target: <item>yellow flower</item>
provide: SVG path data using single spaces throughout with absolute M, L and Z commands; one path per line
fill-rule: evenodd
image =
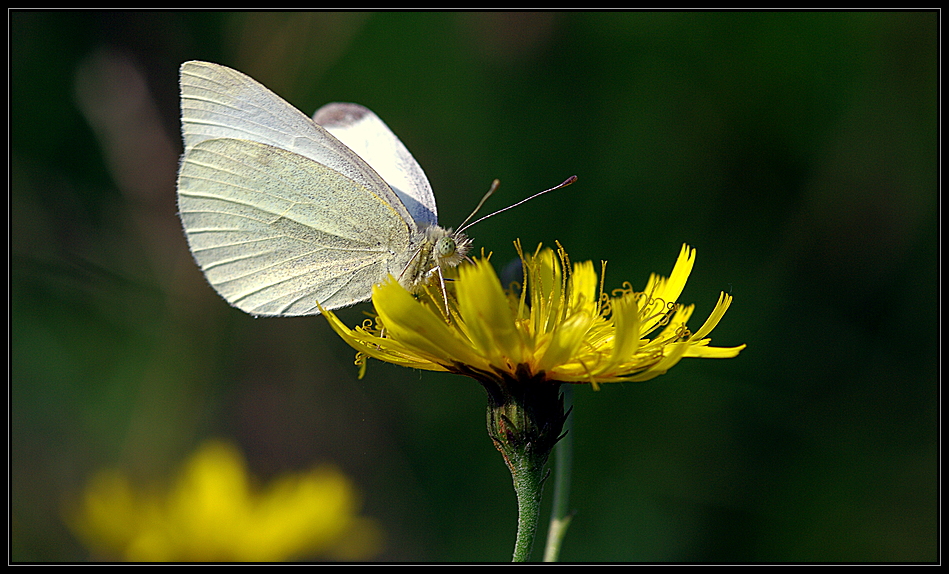
M 533 255 L 525 255 L 517 244 L 525 272 L 523 289 L 505 291 L 486 256 L 459 268 L 457 280 L 448 283 L 452 292 L 449 304 L 450 320 L 446 320 L 442 294 L 432 288 L 415 297 L 393 280 L 374 287 L 372 299 L 378 317 L 350 330 L 332 313 L 322 309 L 334 330 L 359 352 L 357 359 L 364 371 L 366 356 L 417 369 L 458 372 L 479 378 L 512 377 L 519 380 L 533 379 L 575 383 L 589 383 L 596 389 L 600 383 L 648 380 L 662 374 L 685 357 L 732 358 L 746 347 L 710 347 L 708 335 L 726 312 L 733 297 L 722 293 L 708 320 L 694 333 L 686 326 L 694 307 L 676 303 L 694 264 L 695 250 L 684 245 L 669 278 L 651 275 L 643 291 L 634 291 L 628 283 L 609 294 L 603 291 L 603 281 L 589 261 L 571 265 L 565 251 L 539 248 Z
M 282 475 L 262 489 L 254 488 L 241 455 L 232 445 L 212 440 L 194 454 L 169 488 L 135 488 L 122 470 L 101 471 L 89 482 L 78 504 L 68 512 L 68 524 L 95 554 L 96 558 L 107 557 L 146 562 L 186 561 L 279 561 L 320 556 L 344 560 L 357 560 L 371 557 L 379 548 L 381 534 L 372 520 L 357 516 L 358 497 L 347 478 L 332 466 L 322 466 L 305 473 Z

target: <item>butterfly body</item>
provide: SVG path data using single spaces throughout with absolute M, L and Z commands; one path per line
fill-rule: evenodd
M 336 309 L 369 299 L 373 285 L 393 275 L 409 290 L 415 290 L 442 268 L 459 264 L 471 244 L 463 234 L 438 227 L 434 196 L 424 172 L 402 143 L 373 112 L 355 104 L 327 104 L 311 119 L 250 77 L 229 68 L 206 62 L 187 62 L 181 66 L 182 125 L 185 148 L 178 176 L 178 209 L 191 251 L 212 287 L 231 304 L 255 316 L 290 316 L 319 314 L 318 303 L 325 309 Z

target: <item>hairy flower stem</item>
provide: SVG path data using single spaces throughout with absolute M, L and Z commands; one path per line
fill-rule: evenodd
M 512 377 L 510 373 L 467 373 L 480 381 L 488 395 L 487 420 L 488 434 L 503 457 L 511 473 L 518 501 L 519 521 L 513 561 L 520 562 L 529 561 L 539 518 L 540 504 L 545 477 L 544 467 L 554 446 L 560 438 L 566 416 L 559 382 L 546 380 L 543 373 L 530 377 L 528 369 L 517 367 Z
M 543 474 L 543 465 L 538 466 L 534 461 L 525 458 L 513 461 L 511 469 L 518 506 L 518 521 L 517 534 L 512 562 L 526 562 L 530 560 L 539 519 L 544 479 Z

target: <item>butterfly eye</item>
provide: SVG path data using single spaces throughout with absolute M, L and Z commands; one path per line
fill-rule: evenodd
M 453 237 L 449 236 L 445 236 L 438 239 L 435 246 L 436 257 L 441 258 L 445 258 L 450 257 L 455 254 L 457 247 L 456 243 Z

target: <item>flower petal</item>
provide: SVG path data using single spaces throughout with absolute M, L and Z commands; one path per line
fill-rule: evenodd
M 428 307 L 419 302 L 393 278 L 383 284 L 377 285 L 373 288 L 373 302 L 387 332 L 387 338 L 400 342 L 404 347 L 418 350 L 435 358 L 439 364 L 450 365 L 455 362 L 484 367 L 487 361 L 472 348 L 470 343 L 457 336 L 457 330 L 453 329 L 438 315 Z
M 552 335 L 550 342 L 537 362 L 537 370 L 547 371 L 559 365 L 570 361 L 577 353 L 594 319 L 588 314 L 578 311 L 569 317 L 559 325 Z
M 640 345 L 639 311 L 635 295 L 631 293 L 617 298 L 612 301 L 612 316 L 615 327 L 614 343 L 610 362 L 615 364 L 627 361 L 635 354 Z
M 487 260 L 483 259 L 472 265 L 463 267 L 459 272 L 460 278 L 456 287 L 459 311 L 464 321 L 475 352 L 482 354 L 490 363 L 498 365 L 510 360 L 514 366 L 525 361 L 524 345 L 516 327 L 508 299 L 493 268 Z

